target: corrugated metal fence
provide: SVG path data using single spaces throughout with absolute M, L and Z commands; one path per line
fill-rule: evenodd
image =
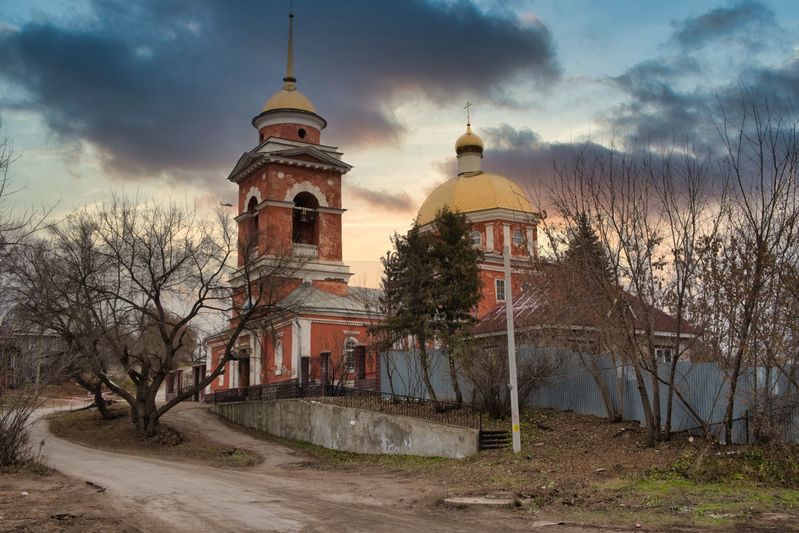
M 787 377 L 776 369 L 746 368 L 739 380 L 734 411 L 733 440 L 738 443 L 747 442 L 758 430 L 758 421 L 769 417 L 770 427 L 779 429 L 781 438 L 799 442 L 799 393 Z M 580 355 L 569 351 L 523 346 L 518 349 L 518 358 L 547 357 L 554 363 L 554 372 L 544 385 L 529 396 L 526 406 L 559 409 L 603 417 L 608 415 L 600 390 L 588 369 L 588 358 L 581 361 Z M 697 415 L 692 414 L 676 395 L 673 401 L 672 430 L 700 432 L 706 425 L 714 435 L 723 439 L 723 421 L 729 389 L 728 374 L 715 363 L 678 362 L 676 370 L 675 387 Z M 605 355 L 596 361 L 597 375 L 606 385 L 615 409 L 627 420 L 643 421 L 644 415 L 633 368 Z M 392 351 L 383 355 L 381 385 L 384 392 L 421 397 L 427 397 L 416 352 Z M 454 396 L 445 355 L 438 350 L 430 354 L 431 381 L 439 399 L 452 400 Z M 473 401 L 472 385 L 462 376 L 458 376 L 465 402 Z M 658 388 L 661 399 L 661 420 L 666 422 L 667 387 L 662 385 Z M 662 363 L 657 371 L 661 379 L 667 381 L 670 365 Z M 648 394 L 651 400 L 653 388 L 650 375 L 644 371 Z M 788 370 L 796 376 L 799 370 L 795 367 Z

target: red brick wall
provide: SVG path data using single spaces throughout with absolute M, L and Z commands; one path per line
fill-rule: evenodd
M 325 292 L 338 295 L 343 296 L 347 295 L 348 291 L 348 285 L 346 281 L 315 280 L 312 283 L 313 286 Z
M 283 139 L 298 141 L 314 144 L 320 144 L 321 133 L 318 129 L 305 125 L 286 123 L 284 124 L 276 124 L 263 127 L 259 131 L 259 142 L 270 137 L 275 137 Z M 306 134 L 304 138 L 300 138 L 299 131 L 301 129 L 305 130 Z
M 328 213 L 320 213 L 318 218 L 319 230 L 319 245 L 318 243 L 319 258 L 330 261 L 342 261 L 342 219 L 340 214 Z

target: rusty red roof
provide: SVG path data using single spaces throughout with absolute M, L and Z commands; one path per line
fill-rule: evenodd
M 516 331 L 533 328 L 567 326 L 575 329 L 598 328 L 609 314 L 612 306 L 602 304 L 600 298 L 588 296 L 579 302 L 572 298 L 561 284 L 556 284 L 550 279 L 525 290 L 513 300 L 514 323 Z M 504 333 L 506 329 L 506 316 L 505 303 L 498 305 L 478 322 L 473 329 L 473 334 L 481 336 Z M 639 298 L 620 290 L 620 297 L 626 301 L 627 308 L 631 312 L 636 330 L 644 331 L 646 325 L 643 318 L 647 315 L 643 302 Z M 660 333 L 677 334 L 677 319 L 655 307 L 652 311 L 653 330 Z M 698 334 L 698 330 L 688 322 L 683 321 L 680 334 L 693 335 Z

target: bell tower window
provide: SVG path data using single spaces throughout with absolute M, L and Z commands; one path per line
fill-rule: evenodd
M 292 223 L 292 242 L 297 244 L 318 245 L 318 223 L 317 210 L 319 203 L 316 197 L 312 194 L 308 192 L 301 192 L 295 196 L 293 200 L 294 204 Z
M 249 216 L 248 230 L 247 231 L 249 243 L 247 243 L 257 249 L 259 233 L 257 206 L 258 202 L 257 198 L 254 196 L 248 201 L 247 212 Z

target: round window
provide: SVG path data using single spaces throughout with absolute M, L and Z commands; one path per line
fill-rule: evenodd
M 302 139 L 306 138 L 307 132 L 305 129 L 301 128 L 298 131 L 298 136 Z

